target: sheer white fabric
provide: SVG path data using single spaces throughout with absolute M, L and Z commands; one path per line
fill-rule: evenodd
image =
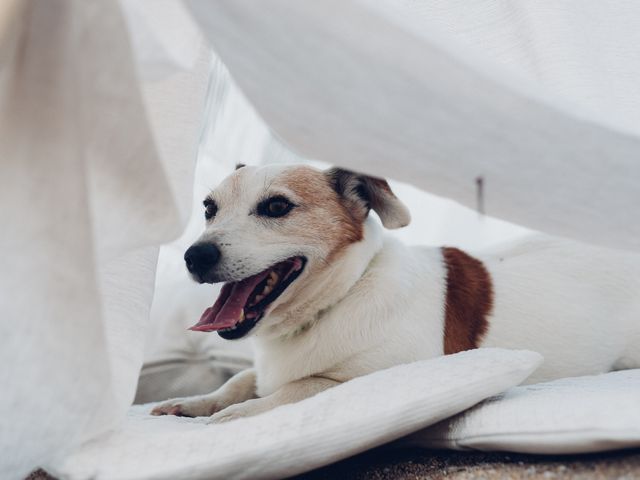
M 189 46 L 196 57 L 189 70 L 173 68 L 172 74 L 141 85 L 123 16 L 118 3 L 69 0 L 56 2 L 22 1 L 9 11 L 0 49 L 0 225 L 0 272 L 0 383 L 3 387 L 0 404 L 6 414 L 0 429 L 0 478 L 24 478 L 30 469 L 60 457 L 78 444 L 120 424 L 132 400 L 140 367 L 152 295 L 158 244 L 179 234 L 189 213 L 191 183 L 210 56 L 198 32 Z
M 634 27 L 640 17 L 640 6 L 635 2 L 522 2 L 497 4 L 488 1 L 466 2 L 360 2 L 353 0 L 313 2 L 222 0 L 213 4 L 204 0 L 188 0 L 198 22 L 236 81 L 271 128 L 302 155 L 405 181 L 472 207 L 476 204 L 475 179 L 483 176 L 486 187 L 485 209 L 489 214 L 542 231 L 619 248 L 640 249 L 640 222 L 635 205 L 640 202 L 637 122 L 640 109 L 640 63 L 633 47 L 640 41 L 640 31 Z

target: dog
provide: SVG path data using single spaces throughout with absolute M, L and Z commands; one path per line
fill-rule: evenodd
M 546 358 L 542 366 L 528 379 L 529 383 L 640 366 L 640 256 L 539 235 L 472 255 L 454 247 L 408 247 L 383 232 L 409 225 L 410 213 L 384 180 L 336 168 L 324 171 L 307 166 L 241 166 L 204 200 L 206 228 L 200 239 L 185 252 L 185 263 L 193 279 L 201 283 L 225 282 L 214 305 L 206 310 L 192 331 L 215 332 L 229 340 L 252 336 L 255 342 L 255 367 L 239 373 L 212 394 L 169 400 L 152 409 L 153 415 L 209 416 L 214 423 L 255 415 L 285 404 L 299 401 L 353 378 L 396 365 L 481 347 L 497 347 L 535 350 Z M 380 222 L 368 215 L 372 209 Z

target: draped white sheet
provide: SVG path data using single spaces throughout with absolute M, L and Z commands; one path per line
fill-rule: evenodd
M 640 63 L 635 46 L 640 43 L 640 4 L 631 0 L 619 2 L 583 1 L 497 3 L 489 0 L 446 2 L 429 1 L 413 2 L 330 0 L 319 2 L 228 0 L 186 0 L 208 38 L 258 112 L 285 141 L 306 156 L 405 181 L 472 207 L 476 202 L 475 179 L 482 175 L 486 185 L 486 210 L 489 214 L 549 233 L 620 248 L 640 249 L 640 190 L 639 134 L 640 105 Z
M 408 182 L 471 207 L 476 205 L 475 177 L 483 176 L 486 184 L 485 210 L 490 214 L 540 230 L 615 247 L 640 248 L 638 133 L 640 112 L 639 4 L 631 0 L 617 2 L 583 1 L 493 3 L 487 0 L 440 2 L 325 0 L 321 2 L 224 0 L 188 0 L 194 16 L 245 94 L 277 135 L 300 155 Z M 0 431 L 0 478 L 20 478 L 33 467 L 57 461 L 83 441 L 118 426 L 131 402 L 143 353 L 158 245 L 178 235 L 189 215 L 195 150 L 200 130 L 211 57 L 179 2 L 132 3 L 24 0 L 0 5 L 0 288 L 0 383 L 4 388 L 0 403 L 5 414 Z
M 74 446 L 120 424 L 133 398 L 142 356 L 153 287 L 158 245 L 179 234 L 190 211 L 191 184 L 210 58 L 208 50 L 194 26 L 189 46 L 194 56 L 190 67 L 172 65 L 170 73 L 142 85 L 135 67 L 145 69 L 145 63 L 134 57 L 121 8 L 116 2 L 54 1 L 22 1 L 1 12 L 6 20 L 0 43 L 0 239 L 0 365 L 0 406 L 5 413 L 0 429 L 0 478 L 24 478 L 30 469 L 61 457 Z M 181 33 L 170 29 L 164 31 L 171 39 Z M 164 9 L 176 8 L 165 2 Z

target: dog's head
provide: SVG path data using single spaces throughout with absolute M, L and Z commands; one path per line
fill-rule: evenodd
M 206 224 L 205 233 L 185 252 L 185 262 L 193 278 L 200 283 L 225 282 L 214 305 L 206 310 L 192 331 L 217 331 L 224 339 L 237 339 L 260 329 L 254 327 L 267 324 L 281 313 L 304 301 L 305 287 L 333 265 L 351 245 L 363 239 L 363 223 L 372 208 L 386 228 L 398 228 L 409 224 L 410 218 L 408 210 L 394 195 L 386 181 L 339 169 L 322 171 L 306 166 L 274 166 L 241 166 L 204 200 Z

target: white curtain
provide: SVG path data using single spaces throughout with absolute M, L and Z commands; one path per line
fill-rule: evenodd
M 139 43 L 137 51 L 132 50 L 122 8 L 118 3 L 77 0 L 33 1 L 8 2 L 0 11 L 0 179 L 0 310 L 2 317 L 0 324 L 0 406 L 6 413 L 0 429 L 0 478 L 24 478 L 31 468 L 57 460 L 76 445 L 120 424 L 132 401 L 143 352 L 154 279 L 158 245 L 180 234 L 190 211 L 192 178 L 210 62 L 208 49 L 181 5 L 173 2 L 153 3 L 173 19 L 172 28 L 163 28 L 161 37 L 171 44 L 182 38 L 187 44 L 189 63 L 176 64 L 163 50 Z M 153 18 L 145 15 L 137 26 L 153 28 Z M 162 62 L 155 61 L 152 51 L 160 51 Z M 181 18 L 191 27 L 175 22 Z
M 620 248 L 640 249 L 640 173 L 638 129 L 640 113 L 639 5 L 634 1 L 604 2 L 377 1 L 327 0 L 320 2 L 227 0 L 186 2 L 214 50 L 257 112 L 247 131 L 242 126 L 249 117 L 203 122 L 206 97 L 216 99 L 215 78 L 225 74 L 180 2 L 110 2 L 75 0 L 13 0 L 0 5 L 0 308 L 0 383 L 4 388 L 0 403 L 5 414 L 0 431 L 0 478 L 21 478 L 33 467 L 58 461 L 81 443 L 119 425 L 132 399 L 145 347 L 158 246 L 176 237 L 184 228 L 193 204 L 192 185 L 197 142 L 217 179 L 239 161 L 259 162 L 281 158 L 328 162 L 406 182 L 475 209 L 477 202 L 476 178 L 484 179 L 484 210 L 491 215 L 550 233 Z M 449 226 L 445 201 L 399 185 L 423 210 L 414 214 L 424 227 L 433 218 Z M 457 238 L 482 234 L 485 222 L 465 231 L 465 221 L 476 222 L 474 214 L 459 209 L 461 222 Z M 493 235 L 466 240 L 476 246 L 520 231 L 497 222 Z M 433 226 L 428 241 L 444 238 Z M 416 233 L 404 233 L 409 241 L 422 242 Z M 226 115 L 247 110 L 231 106 Z M 194 224 L 182 243 L 199 227 Z

